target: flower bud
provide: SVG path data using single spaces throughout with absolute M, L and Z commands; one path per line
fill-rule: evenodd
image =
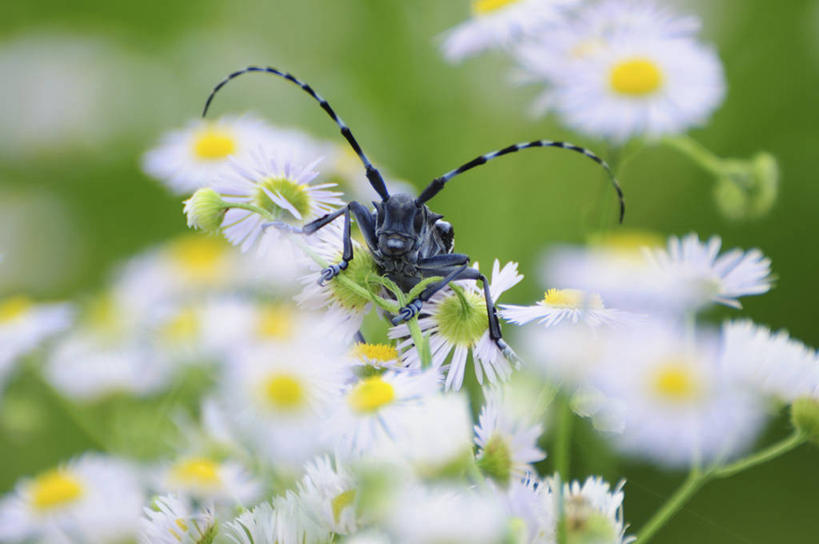
M 791 420 L 794 427 L 801 432 L 812 442 L 819 445 L 819 400 L 812 398 L 807 397 L 796 399 L 791 406 Z
M 758 218 L 766 214 L 774 204 L 778 193 L 779 175 L 779 169 L 776 159 L 768 153 L 762 151 L 749 160 L 727 160 L 723 162 L 724 166 L 723 174 L 718 178 L 714 190 L 714 196 L 717 204 L 724 215 L 731 219 L 737 220 Z
M 194 193 L 184 204 L 184 212 L 187 217 L 187 222 L 189 227 L 197 228 L 209 233 L 214 233 L 219 231 L 225 213 L 229 206 L 216 191 L 210 188 L 201 188 Z

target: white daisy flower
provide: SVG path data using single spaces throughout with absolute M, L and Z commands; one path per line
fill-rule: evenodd
M 528 544 L 552 544 L 556 542 L 557 526 L 557 514 L 555 502 L 551 494 L 551 489 L 542 482 L 528 475 L 522 479 L 514 479 L 510 482 L 504 498 L 508 515 L 511 519 L 510 526 L 510 532 L 518 539 L 514 542 L 524 542 Z
M 328 457 L 324 456 L 308 463 L 305 468 L 305 474 L 298 488 L 298 493 L 304 508 L 313 519 L 319 520 L 324 527 L 330 532 L 342 535 L 348 535 L 356 531 L 359 525 L 358 516 L 356 509 L 356 484 L 351 473 L 347 469 L 337 458 L 332 460 Z
M 463 542 L 492 544 L 503 541 L 507 521 L 499 495 L 454 487 L 440 487 L 428 488 L 420 486 L 410 486 L 403 493 L 387 522 L 388 527 L 396 542 L 411 544 L 425 544 L 433 542 Z
M 567 8 L 577 4 L 580 0 L 471 0 L 472 18 L 450 30 L 444 35 L 443 54 L 451 62 L 458 62 L 466 58 L 495 47 L 504 48 L 538 33 L 560 21 Z
M 286 495 L 273 499 L 272 503 L 265 502 L 242 514 L 234 520 L 225 524 L 225 534 L 229 541 L 235 544 L 291 544 L 324 543 L 332 542 L 330 533 L 320 526 L 304 509 L 299 498 L 295 493 L 288 491 Z
M 259 496 L 261 492 L 260 486 L 246 469 L 239 464 L 230 460 L 220 461 L 204 456 L 184 456 L 160 469 L 159 486 L 162 491 L 172 493 L 180 497 L 210 504 L 217 504 L 233 507 L 237 505 L 252 504 Z
M 713 236 L 705 243 L 701 242 L 696 234 L 691 233 L 683 238 L 669 237 L 667 250 L 656 250 L 650 253 L 651 260 L 658 269 L 669 276 L 678 287 L 688 291 L 687 295 L 693 299 L 695 305 L 700 307 L 713 302 L 737 308 L 741 308 L 738 298 L 742 296 L 763 294 L 770 290 L 772 283 L 770 260 L 757 249 L 745 251 L 736 248 L 720 255 L 721 238 Z
M 397 348 L 391 344 L 381 344 L 365 343 L 357 342 L 352 349 L 350 355 L 355 364 L 362 365 L 378 369 L 398 369 L 403 366 Z
M 221 393 L 227 411 L 239 434 L 261 451 L 264 456 L 282 468 L 299 467 L 323 448 L 324 441 L 319 430 L 329 403 L 333 401 L 351 375 L 342 352 L 317 337 L 287 343 L 264 343 L 236 353 L 225 368 L 225 378 Z
M 557 325 L 565 320 L 575 324 L 581 322 L 593 327 L 605 324 L 611 324 L 626 318 L 626 313 L 606 307 L 601 296 L 596 293 L 589 293 L 576 289 L 559 289 L 551 288 L 544 293 L 544 298 L 533 306 L 501 305 L 500 315 L 508 321 L 521 326 L 534 320 L 540 325 L 547 327 Z
M 582 483 L 575 481 L 561 485 L 556 479 L 548 479 L 543 483 L 548 487 L 555 504 L 555 510 L 563 513 L 564 519 L 557 522 L 564 523 L 567 533 L 567 541 L 603 543 L 608 544 L 628 544 L 635 541 L 636 537 L 625 535 L 627 527 L 623 520 L 623 504 L 624 494 L 622 490 L 625 482 L 621 481 L 613 490 L 601 477 L 589 477 Z
M 377 459 L 392 463 L 400 462 L 409 465 L 417 476 L 427 479 L 447 476 L 460 473 L 473 459 L 472 447 L 473 443 L 472 420 L 467 397 L 462 393 L 427 396 L 421 404 L 402 410 L 400 422 L 394 426 L 401 431 L 394 433 L 390 442 L 382 442 L 368 454 L 368 459 Z
M 722 461 L 743 451 L 756 436 L 763 421 L 764 407 L 719 364 L 719 353 L 711 340 L 696 342 L 675 327 L 658 322 L 643 324 L 630 330 L 621 330 L 607 336 L 604 359 L 597 367 L 592 383 L 603 393 L 599 401 L 602 411 L 610 404 L 623 415 L 623 432 L 611 437 L 616 446 L 624 452 L 649 459 L 668 466 L 688 466 Z
M 276 516 L 270 503 L 265 502 L 242 514 L 236 519 L 225 524 L 225 535 L 233 544 L 279 544 L 277 537 Z
M 520 479 L 527 473 L 535 472 L 532 464 L 545 458 L 546 454 L 536 446 L 542 432 L 542 426 L 538 423 L 536 415 L 522 413 L 514 407 L 511 399 L 507 399 L 508 392 L 501 388 L 486 389 L 486 400 L 479 417 L 479 424 L 475 426 L 475 442 L 478 447 L 477 462 L 482 471 L 500 485 L 506 487 L 512 479 Z
M 27 297 L 19 295 L 0 299 L 0 391 L 13 370 L 16 361 L 47 338 L 67 328 L 72 322 L 73 310 L 69 304 L 36 304 Z
M 319 161 L 314 161 L 306 166 L 298 164 L 287 158 L 280 158 L 267 148 L 261 148 L 245 159 L 230 161 L 230 169 L 222 174 L 214 184 L 214 188 L 227 203 L 251 204 L 268 212 L 277 219 L 285 222 L 302 224 L 344 205 L 339 197 L 341 193 L 329 190 L 336 185 L 331 183 L 310 185 L 320 175 L 314 168 Z M 226 211 L 222 226 L 225 238 L 245 251 L 259 241 L 259 250 L 264 253 L 269 247 L 277 246 L 283 235 L 277 228 L 264 229 L 263 225 L 268 219 L 246 209 L 233 208 Z
M 202 187 L 210 186 L 216 179 L 218 175 L 226 171 L 229 157 L 243 157 L 260 146 L 275 141 L 276 134 L 264 121 L 249 116 L 237 117 L 226 116 L 215 121 L 207 120 L 196 120 L 191 122 L 183 129 L 174 131 L 163 136 L 158 146 L 146 153 L 142 161 L 142 168 L 150 176 L 162 181 L 169 189 L 178 194 L 189 194 Z
M 485 375 L 489 384 L 506 379 L 511 373 L 511 366 L 495 343 L 489 337 L 486 305 L 482 289 L 473 281 L 457 281 L 457 285 L 463 290 L 464 298 L 451 288 L 445 288 L 434 295 L 424 306 L 421 313 L 427 315 L 417 320 L 421 329 L 428 338 L 432 357 L 432 366 L 437 369 L 447 368 L 445 389 L 458 390 L 462 387 L 468 354 L 472 353 L 477 381 L 482 384 Z M 495 303 L 501 294 L 515 285 L 524 278 L 517 271 L 517 263 L 511 262 L 500 268 L 499 261 L 494 261 L 489 289 Z M 408 325 L 402 324 L 390 329 L 389 338 L 400 338 L 399 349 L 405 350 L 403 356 L 405 363 L 412 368 L 419 368 L 421 364 L 418 349 L 413 344 Z M 446 362 L 451 352 L 452 356 L 448 366 Z
M 20 481 L 14 490 L 0 500 L 0 539 L 4 542 L 17 542 L 33 540 L 40 542 L 64 542 L 67 534 L 77 542 L 121 542 L 136 538 L 144 497 L 133 467 L 123 461 L 102 455 L 86 454 L 61 466 Z
M 164 495 L 153 500 L 152 506 L 144 509 L 144 516 L 141 521 L 141 528 L 139 536 L 139 544 L 197 544 L 205 542 L 211 542 L 217 532 L 217 525 L 212 512 L 208 510 L 200 511 L 193 510 L 188 503 L 173 495 Z
M 376 447 L 383 441 L 389 442 L 402 433 L 401 424 L 404 420 L 403 413 L 408 407 L 417 406 L 426 398 L 439 391 L 439 373 L 433 369 L 421 373 L 399 372 L 389 371 L 383 374 L 363 378 L 352 385 L 341 395 L 329 415 L 325 426 L 328 436 L 341 452 L 361 453 Z
M 324 318 L 315 323 L 317 329 L 346 338 L 352 337 L 360 328 L 365 315 L 370 311 L 372 305 L 369 297 L 365 297 L 340 281 L 338 276 L 329 282 L 320 282 L 322 275 L 322 267 L 312 261 L 309 265 L 310 272 L 301 277 L 303 291 L 295 297 L 297 302 L 307 310 L 324 312 Z M 367 291 L 377 293 L 382 291 L 381 284 L 374 279 L 379 274 L 376 265 L 369 251 L 353 239 L 354 257 L 340 274 L 348 278 Z M 327 263 L 335 264 L 341 260 L 343 247 L 341 221 L 335 221 L 311 236 L 311 249 Z
M 709 48 L 688 37 L 670 37 L 624 32 L 611 37 L 601 46 L 568 62 L 560 64 L 562 73 L 556 78 L 552 69 L 541 75 L 552 84 L 546 97 L 567 126 L 588 135 L 621 143 L 635 136 L 654 138 L 665 135 L 682 133 L 694 126 L 702 125 L 723 100 L 725 87 L 721 64 L 717 55 Z
M 728 372 L 760 394 L 788 403 L 802 397 L 810 397 L 819 398 L 819 356 L 816 351 L 793 339 L 784 331 L 773 332 L 766 327 L 755 324 L 748 320 L 725 322 L 722 328 L 722 351 L 721 362 Z

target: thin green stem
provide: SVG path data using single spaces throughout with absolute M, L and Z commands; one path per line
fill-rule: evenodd
M 418 323 L 417 317 L 414 317 L 407 323 L 415 346 L 418 351 L 422 366 L 425 369 L 431 367 L 431 354 L 428 339 L 422 332 Z
M 563 481 L 568 481 L 569 477 L 571 450 L 571 438 L 573 419 L 573 414 L 571 409 L 569 400 L 563 395 L 559 395 L 556 399 L 557 405 L 557 429 L 553 449 L 554 469 L 560 476 Z
M 795 431 L 792 435 L 756 453 L 750 455 L 737 461 L 714 470 L 710 473 L 710 477 L 715 478 L 726 478 L 776 458 L 788 452 L 805 443 L 807 439 L 806 435 L 799 431 Z
M 638 534 L 637 543 L 644 544 L 649 541 L 653 535 L 667 523 L 698 490 L 712 479 L 728 478 L 746 470 L 774 459 L 788 452 L 805 443 L 807 439 L 806 435 L 797 430 L 792 435 L 760 451 L 727 465 L 704 472 L 697 469 L 692 470 L 688 477 L 680 487 L 652 517 Z
M 708 480 L 708 476 L 697 470 L 692 470 L 686 479 L 683 483 L 666 502 L 649 520 L 638 534 L 637 541 L 640 544 L 646 544 L 682 507 Z
M 664 138 L 660 141 L 668 146 L 687 156 L 704 169 L 715 176 L 719 176 L 723 174 L 724 169 L 723 164 L 723 160 L 702 145 L 686 135 L 678 135 Z

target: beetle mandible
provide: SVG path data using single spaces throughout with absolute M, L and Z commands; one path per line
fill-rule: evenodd
M 271 67 L 251 66 L 230 74 L 214 87 L 207 99 L 201 116 L 205 117 L 215 94 L 231 80 L 246 73 L 259 72 L 280 77 L 298 86 L 313 98 L 338 126 L 341 133 L 364 165 L 366 177 L 382 200 L 373 202 L 373 211 L 356 201 L 297 228 L 284 224 L 272 224 L 304 234 L 312 234 L 344 214 L 342 259 L 322 271 L 320 283 L 329 282 L 348 266 L 353 257 L 353 245 L 351 237 L 351 222 L 354 218 L 380 272 L 396 283 L 401 289 L 408 291 L 424 278 L 437 277 L 441 279 L 430 284 L 392 318 L 393 325 L 404 322 L 419 314 L 425 302 L 451 282 L 458 280 L 474 280 L 482 283 L 488 318 L 488 329 L 490 337 L 507 358 L 517 358 L 502 337 L 501 329 L 487 279 L 481 272 L 469 266 L 470 258 L 466 254 L 454 253 L 454 234 L 452 226 L 439 214 L 432 212 L 426 204 L 433 197 L 454 177 L 498 157 L 526 149 L 555 147 L 577 152 L 593 160 L 605 169 L 618 198 L 619 208 L 619 222 L 623 220 L 625 209 L 623 192 L 607 163 L 589 150 L 567 142 L 546 140 L 539 140 L 515 144 L 477 157 L 431 181 L 417 198 L 407 194 L 390 194 L 381 174 L 368 158 L 348 127 L 325 100 L 308 85 L 290 74 Z

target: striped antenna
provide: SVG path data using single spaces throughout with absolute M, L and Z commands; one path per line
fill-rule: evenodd
M 435 179 L 428 185 L 416 200 L 420 204 L 427 202 L 443 189 L 446 183 L 456 176 L 498 157 L 526 149 L 544 147 L 552 147 L 570 150 L 581 154 L 593 160 L 605 169 L 619 201 L 619 222 L 622 223 L 625 212 L 625 205 L 623 192 L 612 171 L 608 164 L 602 159 L 587 149 L 565 142 L 545 140 L 539 140 L 531 142 L 515 144 L 487 154 L 482 155 Z
M 389 197 L 385 183 L 381 174 L 372 164 L 363 151 L 351 131 L 335 112 L 326 100 L 313 90 L 311 86 L 299 80 L 289 73 L 280 71 L 271 67 L 262 67 L 250 66 L 244 69 L 232 73 L 215 86 L 208 97 L 203 110 L 202 117 L 206 116 L 212 101 L 218 91 L 230 81 L 243 74 L 254 72 L 268 73 L 282 78 L 298 86 L 318 102 L 321 107 L 339 127 L 341 133 L 355 152 L 365 167 L 367 179 L 384 201 Z

